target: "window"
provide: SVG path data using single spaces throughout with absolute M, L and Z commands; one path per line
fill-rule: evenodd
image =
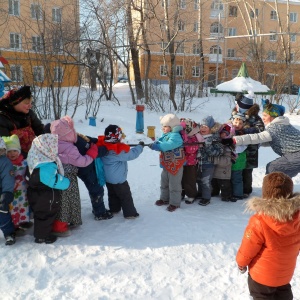
M 290 41 L 292 42 L 296 42 L 296 39 L 297 35 L 295 34 L 290 34 Z
M 256 31 L 255 29 L 252 33 L 252 30 L 249 30 L 249 35 L 254 35 L 255 37 L 256 33 Z
M 193 30 L 194 32 L 198 32 L 199 30 L 199 23 L 198 22 L 194 22 L 194 26 Z
M 180 0 L 179 2 L 179 6 L 181 9 L 185 9 L 186 7 L 186 0 Z
M 292 22 L 296 23 L 297 21 L 297 13 L 295 12 L 291 12 L 290 15 L 290 22 Z
M 178 23 L 178 30 L 181 31 L 185 31 L 185 23 L 183 21 L 179 20 Z
M 20 0 L 9 0 L 9 14 L 12 15 L 19 16 L 20 14 Z
M 199 0 L 194 0 L 194 8 L 195 10 L 199 10 Z
M 56 52 L 62 52 L 63 48 L 63 43 L 61 38 L 59 37 L 54 37 L 53 42 L 53 51 Z
M 195 43 L 194 45 L 193 43 L 193 54 L 200 54 L 200 48 L 199 43 Z
M 249 13 L 250 17 L 253 18 L 257 17 L 259 13 L 259 10 L 257 9 L 253 10 L 252 9 Z
M 229 6 L 229 16 L 232 17 L 237 17 L 237 7 L 235 6 Z
M 32 36 L 32 50 L 38 52 L 42 51 L 43 49 L 43 45 L 42 38 L 39 36 Z
M 270 12 L 270 16 L 271 20 L 277 20 L 277 15 L 276 11 L 271 10 L 273 11 Z
M 176 43 L 176 53 L 184 53 L 184 43 L 183 42 L 179 43 L 180 42 Z
M 219 50 L 219 54 L 222 54 L 222 51 L 220 47 L 216 45 L 215 45 L 211 47 L 210 50 L 210 54 L 218 54 L 218 50 Z
M 21 35 L 16 33 L 10 33 L 10 48 L 15 49 L 21 49 Z
M 163 76 L 167 76 L 167 66 L 165 65 L 160 65 L 160 75 Z
M 176 76 L 181 76 L 182 78 L 183 74 L 183 66 L 182 65 L 178 65 L 177 67 L 176 65 Z
M 55 22 L 60 23 L 61 21 L 61 8 L 52 8 L 52 21 Z
M 236 28 L 228 28 L 228 35 L 231 36 L 236 36 Z
M 21 82 L 23 81 L 23 77 L 22 66 L 20 65 L 11 65 L 10 70 L 11 75 L 10 77 L 13 82 Z
M 290 53 L 290 58 L 291 62 L 294 62 L 295 60 L 295 53 Z
M 38 20 L 42 20 L 42 16 L 43 14 L 41 6 L 38 4 L 31 4 L 31 18 L 34 19 Z
M 227 57 L 233 58 L 234 56 L 235 58 L 235 49 L 227 49 Z
M 169 52 L 169 50 L 168 43 L 166 42 L 162 42 L 161 49 L 162 47 L 162 51 Z
M 211 9 L 216 10 L 223 10 L 223 4 L 221 0 L 214 0 L 211 5 Z
M 270 35 L 269 38 L 270 41 L 276 41 L 277 39 L 277 35 L 275 34 L 274 35 Z M 270 33 L 275 33 L 277 32 L 275 31 L 270 31 Z
M 234 78 L 238 75 L 239 69 L 232 69 L 232 74 L 231 72 L 232 78 Z
M 210 33 L 212 34 L 223 33 L 223 26 L 219 23 L 217 22 L 213 22 L 215 23 L 211 24 L 210 29 Z
M 199 77 L 200 75 L 200 67 L 198 66 L 192 66 L 192 77 Z
M 44 70 L 42 66 L 37 66 L 33 67 L 33 80 L 36 82 L 43 82 L 44 80 Z
M 267 58 L 268 61 L 276 61 L 276 51 L 268 51 Z
M 57 82 L 62 82 L 63 78 L 63 72 L 61 67 L 55 67 L 54 70 L 54 81 Z

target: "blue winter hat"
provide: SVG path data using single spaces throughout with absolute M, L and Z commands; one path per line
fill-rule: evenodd
M 246 116 L 242 113 L 238 112 L 232 116 L 233 119 L 237 119 L 235 118 L 242 120 L 244 123 L 246 120 Z
M 246 93 L 244 96 L 237 100 L 238 107 L 239 107 L 238 111 L 241 113 L 244 113 L 253 106 L 254 102 L 253 101 L 254 95 L 252 91 L 249 91 L 247 95 Z
M 202 120 L 201 125 L 208 126 L 206 127 L 212 128 L 215 124 L 214 118 L 210 115 L 211 116 L 208 116 Z
M 277 104 L 270 103 L 269 100 L 266 100 L 262 99 L 263 112 L 267 113 L 268 114 L 272 117 L 274 117 L 283 116 L 285 112 L 285 107 L 281 105 Z

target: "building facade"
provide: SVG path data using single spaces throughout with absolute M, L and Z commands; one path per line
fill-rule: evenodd
M 168 82 L 168 73 L 170 66 L 170 44 L 173 43 L 176 60 L 176 80 L 197 81 L 203 73 L 206 85 L 214 86 L 218 83 L 232 79 L 236 76 L 242 61 L 246 62 L 251 77 L 266 84 L 271 88 L 292 83 L 300 84 L 300 72 L 299 68 L 300 58 L 300 37 L 298 33 L 300 28 L 300 3 L 295 1 L 289 1 L 289 5 L 284 1 L 256 1 L 234 0 L 229 1 L 215 0 L 161 0 L 160 2 L 151 0 L 144 0 L 139 2 L 146 16 L 143 20 L 147 35 L 147 41 L 151 54 L 151 65 L 148 79 Z M 149 58 L 141 40 L 140 62 L 142 78 L 145 78 L 147 62 Z M 136 12 L 135 17 L 136 27 L 137 29 L 141 21 L 140 14 Z M 204 65 L 199 64 L 202 58 L 204 61 Z
M 0 2 L 1 19 L 0 26 L 1 37 L 0 42 L 0 56 L 5 58 L 8 63 L 4 65 L 5 69 L 4 72 L 12 79 L 12 84 L 21 85 L 25 84 L 29 85 L 44 86 L 78 86 L 79 82 L 79 68 L 77 63 L 79 50 L 79 0 L 46 0 L 42 1 L 4 0 Z

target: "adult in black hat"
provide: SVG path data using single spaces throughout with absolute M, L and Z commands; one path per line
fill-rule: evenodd
M 26 159 L 29 150 L 31 146 L 32 140 L 37 136 L 44 133 L 44 126 L 32 109 L 32 94 L 31 96 L 30 86 L 23 86 L 16 90 L 11 90 L 3 96 L 0 100 L 0 136 L 9 136 L 15 134 L 19 137 L 21 146 L 22 153 Z

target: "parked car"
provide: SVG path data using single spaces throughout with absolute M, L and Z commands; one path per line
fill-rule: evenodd
M 299 90 L 299 86 L 295 84 L 290 85 L 292 86 L 284 86 L 282 92 L 282 93 L 294 95 L 298 95 Z
M 119 77 L 118 80 L 118 82 L 123 83 L 128 83 L 128 78 L 126 77 Z

